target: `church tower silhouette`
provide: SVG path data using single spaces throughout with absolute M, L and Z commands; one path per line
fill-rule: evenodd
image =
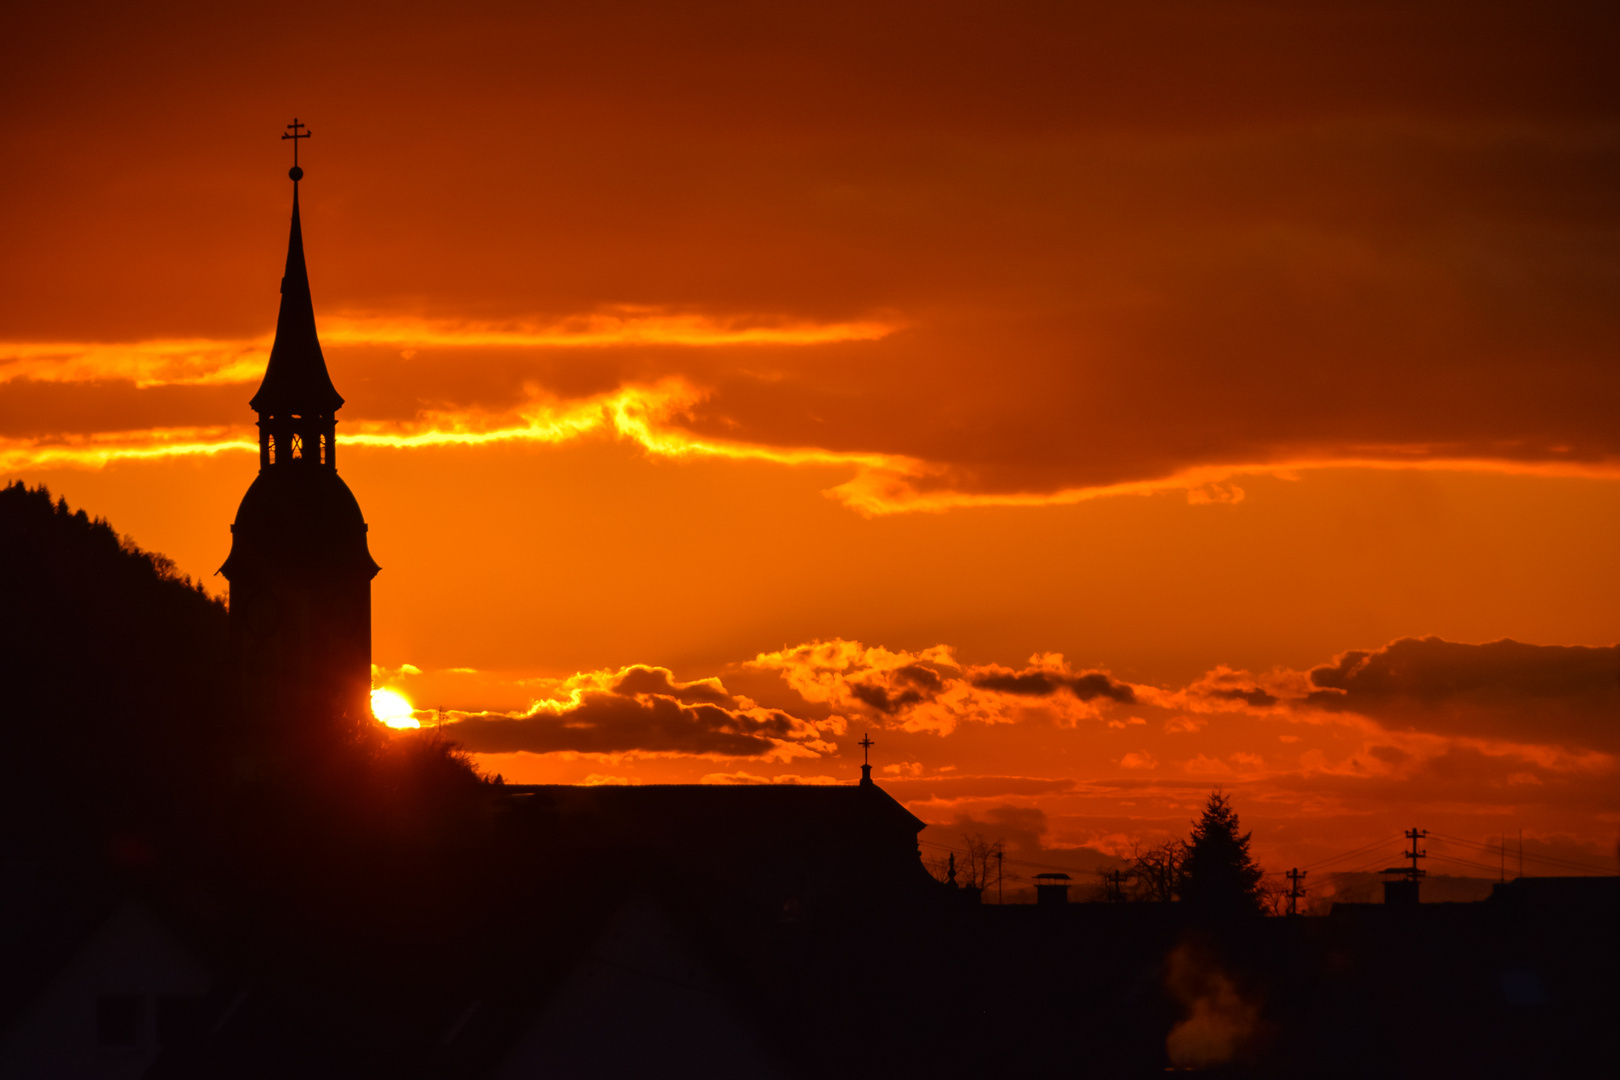
M 288 735 L 370 719 L 371 581 L 380 569 L 369 554 L 366 525 L 358 502 L 336 470 L 335 412 L 345 403 L 331 381 L 317 335 L 301 231 L 298 190 L 303 171 L 295 164 L 289 174 L 294 184 L 291 228 L 275 338 L 264 378 L 249 406 L 258 413 L 260 469 L 237 511 L 230 554 L 220 572 L 229 580 L 230 649 L 245 707 L 255 718 Z

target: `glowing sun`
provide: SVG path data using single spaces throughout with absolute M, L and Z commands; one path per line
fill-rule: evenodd
M 417 728 L 421 725 L 413 716 L 413 707 L 409 700 L 397 691 L 380 687 L 371 691 L 371 702 L 373 713 L 378 720 L 392 728 Z

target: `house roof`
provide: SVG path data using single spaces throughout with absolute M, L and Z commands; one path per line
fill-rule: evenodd
M 927 825 L 877 785 L 800 785 L 796 784 L 744 785 L 698 785 L 505 785 L 511 798 L 529 798 L 562 814 L 586 816 L 610 822 L 619 818 L 640 828 L 721 828 L 728 832 L 783 829 L 839 832 L 864 828 L 905 829 L 915 834 Z

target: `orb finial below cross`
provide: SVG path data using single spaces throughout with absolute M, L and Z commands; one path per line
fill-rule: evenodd
M 295 117 L 294 121 L 287 126 L 288 132 L 281 135 L 282 140 L 294 140 L 294 165 L 289 171 L 290 178 L 296 183 L 303 178 L 303 171 L 298 164 L 298 140 L 309 138 L 312 133 Z

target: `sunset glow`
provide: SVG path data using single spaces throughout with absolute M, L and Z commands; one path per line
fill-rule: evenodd
M 87 2 L 8 4 L 0 40 L 7 165 L 0 173 L 0 822 L 7 913 L 0 1076 L 405 1076 L 436 1080 L 585 1075 L 977 1080 L 985 1076 L 1583 1076 L 1612 1055 L 1620 943 L 1620 3 L 1507 0 L 609 0 L 605 3 Z
M 1012 16 L 970 6 L 800 5 L 391 11 L 385 41 L 373 16 L 324 8 L 290 50 L 255 15 L 98 13 L 94 40 L 41 7 L 36 46 L 11 56 L 12 142 L 29 165 L 0 172 L 7 243 L 0 313 L 0 481 L 47 485 L 220 596 L 234 515 L 259 466 L 253 397 L 271 348 L 292 204 L 283 124 L 302 117 L 300 211 L 319 346 L 337 391 L 336 468 L 362 508 L 371 556 L 373 711 L 389 727 L 416 727 L 411 700 L 443 706 L 443 733 L 507 780 L 610 783 L 855 781 L 868 734 L 874 775 L 940 838 L 980 832 L 1075 870 L 1181 833 L 1214 785 L 1230 791 L 1267 867 L 1304 866 L 1422 825 L 1482 843 L 1523 829 L 1530 850 L 1612 868 L 1620 829 L 1615 642 L 1620 641 L 1620 324 L 1613 72 L 1603 12 L 1490 5 L 1488 18 L 1427 5 L 1217 3 L 1048 5 Z M 150 116 L 187 118 L 153 147 Z
M 371 691 L 371 704 L 374 716 L 388 727 L 398 729 L 410 729 L 419 728 L 420 724 L 414 717 L 412 703 L 396 690 L 385 688 L 378 688 Z

